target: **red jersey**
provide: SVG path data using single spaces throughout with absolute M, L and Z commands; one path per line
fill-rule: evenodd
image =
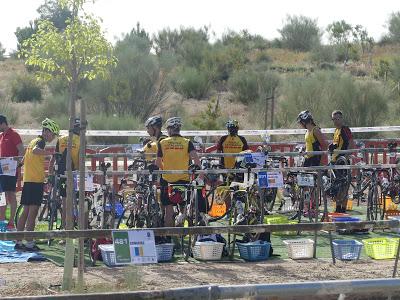
M 18 156 L 18 152 L 17 145 L 21 144 L 22 142 L 20 135 L 19 135 L 14 129 L 10 128 L 4 132 L 0 134 L 0 157 L 7 157 Z

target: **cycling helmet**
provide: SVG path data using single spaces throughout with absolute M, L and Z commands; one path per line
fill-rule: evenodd
M 298 116 L 297 117 L 297 122 L 299 123 L 303 123 L 313 119 L 312 115 L 311 114 L 311 113 L 308 110 L 300 112 Z
M 171 117 L 173 118 L 169 118 L 166 122 L 166 127 L 169 128 L 173 127 L 176 128 L 180 128 L 182 126 L 182 122 L 180 117 Z
M 75 118 L 74 123 L 74 128 L 79 128 L 81 126 L 81 122 L 80 118 Z
M 48 118 L 46 118 L 46 119 L 42 121 L 42 128 L 45 128 L 52 132 L 53 134 L 58 135 L 59 135 L 60 131 L 60 128 L 58 124 L 54 121 Z
M 226 123 L 226 127 L 227 129 L 234 128 L 238 129 L 239 128 L 239 124 L 237 120 L 230 120 Z
M 160 116 L 153 116 L 149 118 L 148 118 L 145 123 L 145 127 L 154 126 L 156 126 L 161 127 L 162 125 L 162 117 Z

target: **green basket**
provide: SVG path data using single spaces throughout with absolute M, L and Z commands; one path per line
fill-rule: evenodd
M 365 247 L 366 254 L 370 257 L 377 260 L 382 259 L 392 259 L 396 256 L 399 243 L 399 238 L 373 238 L 369 239 L 366 239 L 362 241 Z
M 264 218 L 264 222 L 269 225 L 278 224 L 298 224 L 298 221 L 294 220 L 289 220 L 287 216 L 273 215 L 269 215 Z M 297 233 L 297 231 L 281 231 L 277 232 L 273 232 L 272 234 L 281 236 L 284 235 L 296 235 Z

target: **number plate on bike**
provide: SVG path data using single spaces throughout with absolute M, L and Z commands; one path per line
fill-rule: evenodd
M 312 187 L 316 186 L 315 185 L 314 175 L 310 174 L 298 174 L 297 177 L 297 182 L 298 186 Z

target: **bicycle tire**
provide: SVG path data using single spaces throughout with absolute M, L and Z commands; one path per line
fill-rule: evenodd
M 23 208 L 23 206 L 21 203 L 17 208 L 16 213 L 14 218 L 14 222 L 16 227 L 18 226 L 18 221 L 19 217 L 22 212 Z
M 262 202 L 264 204 L 265 210 L 265 211 L 270 212 L 272 212 L 275 204 L 277 192 L 277 188 L 270 188 L 272 189 L 267 189 L 266 194 L 265 192 L 264 196 L 265 196 Z M 267 192 L 268 190 L 272 190 L 269 192 Z

